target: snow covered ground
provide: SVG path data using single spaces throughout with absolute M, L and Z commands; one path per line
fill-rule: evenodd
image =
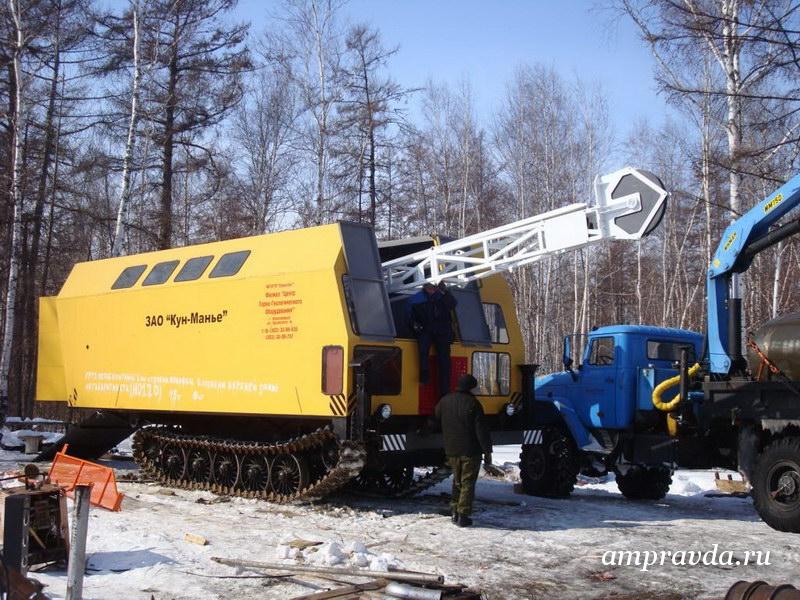
M 495 464 L 506 463 L 507 481 L 483 478 L 478 486 L 474 529 L 457 529 L 444 514 L 448 509 L 449 480 L 410 500 L 371 500 L 342 496 L 317 504 L 275 506 L 264 502 L 235 499 L 207 504 L 216 497 L 209 493 L 166 490 L 157 484 L 121 482 L 120 487 L 127 497 L 119 514 L 93 508 L 90 517 L 85 598 L 97 599 L 288 598 L 314 590 L 214 563 L 212 556 L 272 562 L 299 552 L 308 563 L 380 567 L 393 566 L 445 575 L 447 581 L 479 586 L 489 598 L 673 599 L 722 598 L 730 585 L 741 579 L 800 584 L 799 536 L 773 531 L 759 520 L 749 499 L 705 497 L 715 491 L 712 472 L 678 471 L 670 495 L 661 502 L 630 502 L 620 496 L 613 481 L 581 484 L 569 500 L 551 500 L 517 495 L 512 491 L 519 448 L 496 448 Z M 712 552 L 716 544 L 718 553 L 732 552 L 733 565 L 697 566 L 665 564 L 647 567 L 603 564 L 608 551 L 671 552 L 687 551 Z M 33 574 L 54 598 L 64 597 L 66 574 L 62 570 Z M 742 565 L 745 551 L 769 551 L 769 565 Z M 12 468 L 26 457 L 5 451 L 0 458 L 0 471 Z M 184 541 L 186 532 L 206 537 L 210 544 L 202 546 Z M 324 543 L 297 551 L 289 545 L 292 540 Z M 132 463 L 114 462 L 115 468 L 134 469 Z

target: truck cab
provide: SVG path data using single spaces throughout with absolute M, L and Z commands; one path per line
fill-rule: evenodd
M 597 328 L 588 334 L 579 364 L 574 369 L 569 358 L 572 342 L 582 336 L 568 336 L 565 340 L 565 370 L 537 378 L 535 384 L 535 397 L 538 402 L 551 404 L 584 450 L 593 448 L 593 430 L 625 430 L 637 423 L 637 413 L 654 411 L 651 399 L 653 388 L 662 381 L 678 374 L 676 365 L 682 348 L 688 348 L 690 365 L 701 352 L 702 336 L 698 333 L 677 329 L 628 325 L 615 325 Z
M 703 336 L 696 332 L 650 326 L 614 325 L 594 329 L 588 334 L 566 336 L 564 343 L 564 370 L 535 378 L 535 428 L 525 432 L 521 467 L 523 484 L 529 494 L 560 497 L 570 494 L 578 471 L 604 472 L 633 459 L 632 447 L 627 441 L 649 434 L 658 437 L 665 435 L 667 426 L 663 413 L 657 411 L 652 402 L 653 389 L 661 382 L 679 374 L 678 363 L 684 348 L 691 365 L 702 352 Z M 577 366 L 573 360 L 573 347 L 585 339 Z M 658 471 L 660 479 L 665 479 L 663 471 Z

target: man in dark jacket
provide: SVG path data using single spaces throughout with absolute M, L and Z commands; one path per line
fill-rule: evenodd
M 476 481 L 480 470 L 482 453 L 486 465 L 491 465 L 492 444 L 490 434 L 485 422 L 482 406 L 470 391 L 479 384 L 471 374 L 464 374 L 458 380 L 457 391 L 448 394 L 442 398 L 435 408 L 436 417 L 441 421 L 445 451 L 453 476 L 451 510 L 453 522 L 460 526 L 465 527 L 472 525 L 471 515 Z
M 440 397 L 450 390 L 450 346 L 453 340 L 453 328 L 451 312 L 458 303 L 442 281 L 438 286 L 428 283 L 408 301 L 410 326 L 418 340 L 420 368 L 420 383 L 427 384 L 430 378 L 428 362 L 428 358 L 431 346 L 435 347 L 437 358 L 439 389 Z

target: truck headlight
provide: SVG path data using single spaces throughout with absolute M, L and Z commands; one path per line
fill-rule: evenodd
M 517 410 L 516 406 L 512 403 L 506 403 L 503 410 L 505 414 L 509 417 L 511 417 L 515 415 L 517 411 Z
M 392 415 L 392 409 L 391 405 L 387 404 L 382 404 L 377 408 L 376 415 L 382 420 L 388 420 Z

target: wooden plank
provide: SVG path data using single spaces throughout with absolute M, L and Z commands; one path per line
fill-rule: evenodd
M 186 533 L 184 537 L 184 541 L 195 544 L 203 546 L 208 545 L 208 541 L 205 537 L 195 534 L 190 533 Z
M 384 579 L 376 579 L 365 583 L 349 585 L 333 589 L 300 596 L 294 598 L 291 600 L 327 600 L 344 597 L 359 592 L 380 590 L 386 587 L 388 581 Z
M 749 492 L 749 485 L 743 480 L 734 480 L 730 474 L 728 475 L 726 479 L 721 478 L 719 472 L 715 472 L 715 485 L 719 491 L 728 494 L 744 494 Z

